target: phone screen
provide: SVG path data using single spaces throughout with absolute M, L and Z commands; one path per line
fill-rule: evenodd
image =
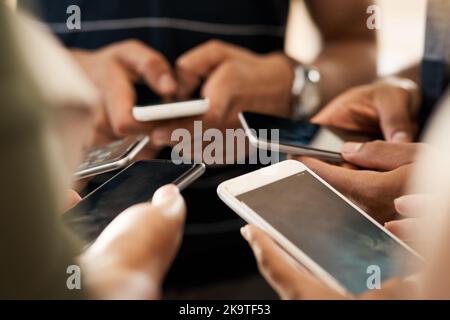
M 369 289 L 367 282 L 374 269 L 379 271 L 381 281 L 397 276 L 403 276 L 411 274 L 413 265 L 420 262 L 419 258 L 383 231 L 380 227 L 369 220 L 308 172 L 305 171 L 243 194 L 239 195 L 239 199 L 282 234 L 291 242 L 325 270 L 350 292 L 354 294 L 365 292 Z
M 270 130 L 275 129 L 279 129 L 279 142 L 281 145 L 329 151 L 331 152 L 340 153 L 341 147 L 344 142 L 343 139 L 334 133 L 327 129 L 311 123 L 307 121 L 299 122 L 284 118 L 270 116 L 248 112 L 244 112 L 243 114 L 249 128 L 255 130 L 258 139 L 271 142 Z M 261 136 L 260 134 L 262 129 L 267 130 L 267 136 Z
M 142 83 L 138 83 L 134 85 L 137 98 L 136 107 L 145 107 L 158 106 L 163 104 L 188 101 L 201 100 L 200 91 L 198 90 L 193 93 L 192 97 L 186 100 L 180 100 L 178 99 L 166 101 L 153 91 L 149 89 L 148 85 Z
M 129 137 L 119 140 L 115 141 L 107 145 L 89 150 L 86 154 L 83 163 L 79 165 L 77 171 L 81 171 L 86 170 L 97 167 L 97 166 L 115 162 L 118 161 L 128 154 L 143 138 L 141 137 Z
M 63 217 L 64 222 L 78 235 L 83 239 L 87 241 L 95 240 L 109 223 L 119 214 L 126 209 L 135 204 L 150 201 L 155 191 L 162 186 L 173 183 L 178 179 L 189 172 L 194 169 L 195 165 L 175 165 L 171 161 L 157 160 L 150 161 L 141 161 L 133 164 L 119 173 L 110 180 L 87 196 L 75 207 L 64 214 Z

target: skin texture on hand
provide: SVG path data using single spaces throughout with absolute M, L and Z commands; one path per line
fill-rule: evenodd
M 216 40 L 212 40 L 187 52 L 178 59 L 176 65 L 177 79 L 179 83 L 178 92 L 179 98 L 185 99 L 190 97 L 204 80 L 204 83 L 201 88 L 201 95 L 210 100 L 210 109 L 204 116 L 160 122 L 156 126 L 150 138 L 158 145 L 168 145 L 173 144 L 170 140 L 172 132 L 178 128 L 185 128 L 192 132 L 194 120 L 203 120 L 203 128 L 215 128 L 222 129 L 239 127 L 237 114 L 243 110 L 255 111 L 275 115 L 286 116 L 290 115 L 291 91 L 294 75 L 293 66 L 290 60 L 282 53 L 276 53 L 265 55 L 259 55 L 237 46 Z
M 352 299 L 373 300 L 384 299 L 388 300 L 403 299 L 412 299 L 417 296 L 417 289 L 414 284 L 396 279 L 392 279 L 382 284 L 382 288 L 378 290 L 369 291 L 359 296 L 343 295 L 333 290 L 310 274 L 300 268 L 298 263 L 282 249 L 264 232 L 255 226 L 249 225 L 241 229 L 242 236 L 246 239 L 254 253 L 259 269 L 262 275 L 279 295 L 281 299 L 288 300 L 335 300 Z
M 368 85 L 356 87 L 342 94 L 333 100 L 320 112 L 311 120 L 313 123 L 366 134 L 382 134 L 387 141 L 394 142 L 413 142 L 417 130 L 416 123 L 417 114 L 419 109 L 419 93 L 418 88 L 413 86 L 408 90 L 392 81 L 385 80 Z
M 380 223 L 384 223 L 393 219 L 396 213 L 393 201 L 404 194 L 418 151 L 426 146 L 419 144 L 406 143 L 404 144 L 375 141 L 366 143 L 348 143 L 343 146 L 342 153 L 343 159 L 356 168 L 349 168 L 336 166 L 315 159 L 300 157 L 295 158 L 303 163 L 339 191 L 348 197 Z
M 82 267 L 87 278 L 87 283 L 91 291 L 98 299 L 156 299 L 160 298 L 162 282 L 178 250 L 182 238 L 185 216 L 185 203 L 176 186 L 170 185 L 157 190 L 151 203 L 142 204 L 131 207 L 119 215 L 103 232 L 87 251 L 81 257 Z
M 79 194 L 74 190 L 68 190 L 66 201 L 64 205 L 64 210 L 66 211 L 76 206 L 81 200 L 81 198 Z
M 143 79 L 149 87 L 165 99 L 169 99 L 176 95 L 177 85 L 173 70 L 164 56 L 140 42 L 135 40 L 122 41 L 92 52 L 77 50 L 73 50 L 72 54 L 96 85 L 102 97 L 104 108 L 104 115 L 114 134 L 119 137 L 147 132 L 154 127 L 150 124 L 136 122 L 132 116 L 132 109 L 136 102 L 136 93 L 133 86 L 138 79 Z
M 394 201 L 396 210 L 403 218 L 399 220 L 390 221 L 385 224 L 385 228 L 423 255 L 427 253 L 423 248 L 428 248 L 428 236 L 424 231 L 430 229 L 434 210 L 434 205 L 437 201 L 437 196 L 426 194 L 414 194 L 401 197 Z

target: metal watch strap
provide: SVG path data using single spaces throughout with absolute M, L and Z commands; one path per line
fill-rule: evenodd
M 319 85 L 320 83 L 320 72 L 315 68 L 298 64 L 295 69 L 295 75 L 292 90 L 292 116 L 294 120 L 300 120 L 311 116 L 315 114 L 321 102 Z

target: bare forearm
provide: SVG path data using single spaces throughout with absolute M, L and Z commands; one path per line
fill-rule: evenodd
M 395 76 L 409 79 L 420 85 L 420 66 L 419 64 L 415 64 L 406 69 L 404 69 L 399 72 L 395 74 Z
M 322 102 L 325 104 L 339 94 L 351 87 L 370 82 L 375 79 L 377 73 L 376 62 L 376 45 L 374 41 L 368 40 L 356 40 L 354 41 L 341 41 L 328 44 L 313 64 L 316 67 L 320 70 L 322 76 L 321 87 Z

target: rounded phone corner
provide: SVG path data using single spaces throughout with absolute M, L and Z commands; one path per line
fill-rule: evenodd
M 220 183 L 216 189 L 216 192 L 220 199 L 221 198 L 223 200 L 222 196 L 226 193 L 226 182 L 222 182 L 221 185 Z

